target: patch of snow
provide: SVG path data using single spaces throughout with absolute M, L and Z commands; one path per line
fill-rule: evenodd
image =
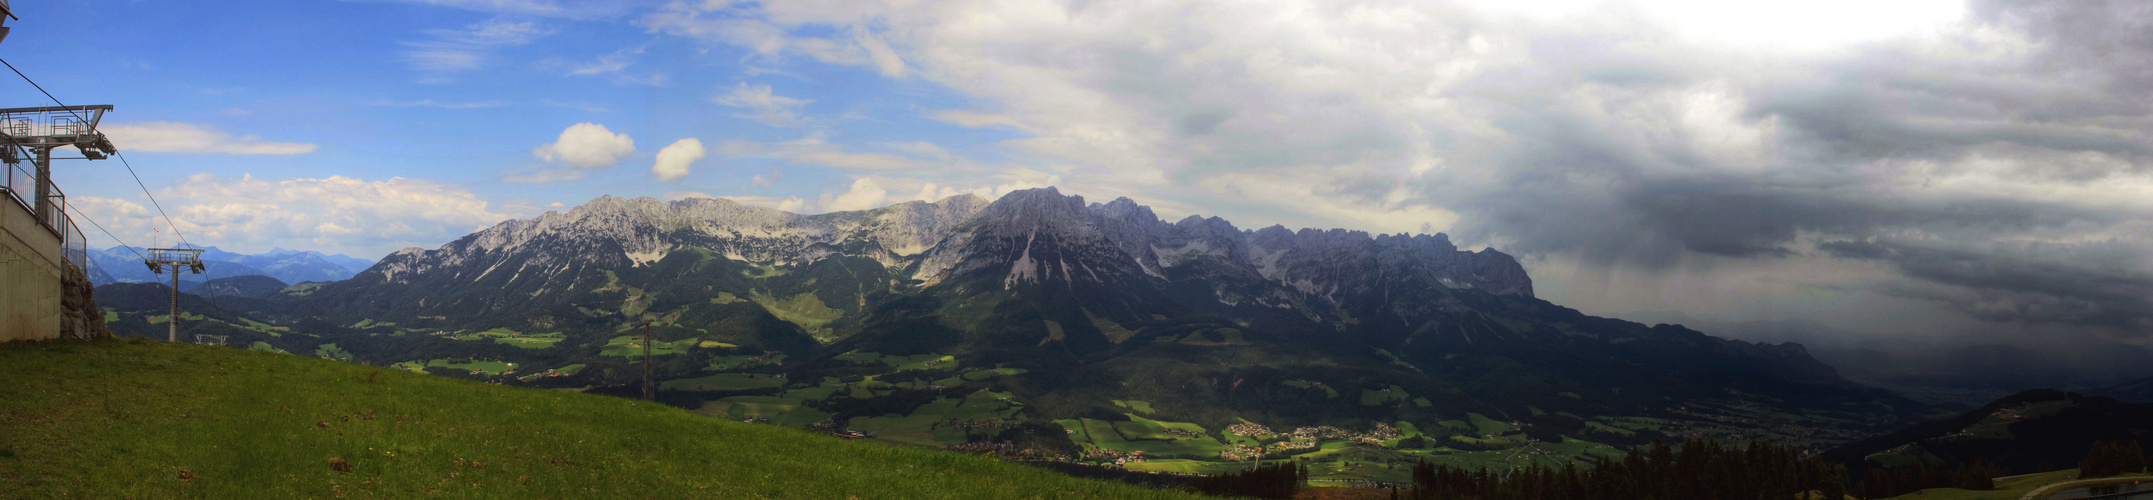
M 1029 251 L 1033 242 L 1036 238 L 1037 231 L 1036 227 L 1028 237 L 1025 248 L 1019 259 L 1012 264 L 1011 271 L 1005 279 L 1005 289 L 1009 288 L 1018 282 L 1026 280 L 1038 281 L 1039 277 L 1036 269 L 1037 265 L 1030 256 Z
M 644 265 L 654 263 L 660 260 L 667 254 L 669 249 L 663 247 L 659 247 L 647 252 L 624 252 L 625 257 L 631 260 L 634 267 L 640 267 Z
M 1145 263 L 1142 259 L 1132 255 L 1132 259 L 1138 264 L 1138 268 L 1145 273 L 1153 277 L 1162 279 L 1166 278 L 1163 274 Z
M 1277 264 L 1292 249 L 1284 249 L 1266 254 L 1261 247 L 1250 245 L 1250 250 L 1252 254 L 1259 262 L 1258 270 L 1260 275 L 1267 279 L 1278 281 L 1282 280 L 1286 271 Z
M 1215 296 L 1220 303 L 1230 306 L 1237 306 L 1240 300 L 1230 300 L 1226 297 L 1224 289 L 1215 287 L 1214 292 Z

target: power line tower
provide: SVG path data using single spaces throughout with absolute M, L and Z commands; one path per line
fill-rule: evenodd
M 178 288 L 179 276 L 182 271 L 191 271 L 196 274 L 202 274 L 205 267 L 199 256 L 205 249 L 169 248 L 151 248 L 151 253 L 145 263 L 155 273 L 161 274 L 169 272 L 172 278 L 171 301 L 171 309 L 168 324 L 169 328 L 168 341 L 178 342 L 178 325 L 181 315 L 178 303 Z
M 650 322 L 646 321 L 644 325 L 644 332 L 642 336 L 643 352 L 643 395 L 645 400 L 654 400 L 653 374 L 651 352 L 651 345 L 655 339 L 650 330 Z

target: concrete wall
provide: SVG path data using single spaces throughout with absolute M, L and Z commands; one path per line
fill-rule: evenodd
M 60 336 L 62 321 L 62 296 L 63 256 L 60 238 L 40 224 L 32 212 L 11 199 L 0 199 L 0 342 L 56 338 Z

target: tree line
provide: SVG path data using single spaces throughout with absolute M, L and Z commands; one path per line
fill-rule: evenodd
M 1308 467 L 1291 461 L 1268 466 L 1260 466 L 1247 471 L 1203 478 L 1187 483 L 1186 487 L 1205 494 L 1220 496 L 1250 497 L 1270 499 L 1291 499 L 1298 489 L 1304 485 L 1308 476 Z
M 1792 447 L 1757 441 L 1741 446 L 1696 439 L 1675 448 L 1659 440 L 1647 447 L 1632 448 L 1621 458 L 1603 458 L 1583 467 L 1574 461 L 1557 468 L 1538 463 L 1505 471 L 1473 470 L 1421 461 L 1412 468 L 1412 489 L 1392 492 L 1394 497 L 1409 500 L 1713 500 L 1803 498 L 1813 494 L 1822 498 L 1890 498 L 1933 488 L 1995 490 L 1993 478 L 2006 475 L 2007 471 L 1980 458 L 1956 467 L 1920 464 L 1869 470 L 1851 489 L 1845 465 L 1815 457 L 1804 457 Z M 1290 462 L 1194 481 L 1187 487 L 1206 494 L 1266 498 L 1289 498 L 1306 482 L 1308 467 Z M 2083 479 L 2146 471 L 2150 461 L 2138 443 L 2095 443 L 2079 467 Z
M 1746 446 L 1726 446 L 1709 440 L 1686 441 L 1678 450 L 1658 440 L 1646 448 L 1633 448 L 1621 458 L 1603 458 L 1584 468 L 1572 462 L 1558 468 L 1536 463 L 1501 473 L 1483 469 L 1473 470 L 1421 462 L 1413 468 L 1413 489 L 1401 497 L 1412 500 L 1482 500 L 1627 499 L 1690 500 L 1763 499 L 1780 500 L 1811 491 L 1822 493 L 1825 498 L 1839 498 L 1847 492 L 1845 467 L 1836 463 L 1814 458 L 1804 458 L 1793 448 L 1755 441 Z
M 2087 457 L 2079 464 L 2080 478 L 2094 478 L 2111 476 L 2124 473 L 2143 472 L 2148 468 L 2147 456 L 2138 443 L 2132 442 L 2127 445 L 2121 442 L 2097 442 L 2092 445 Z

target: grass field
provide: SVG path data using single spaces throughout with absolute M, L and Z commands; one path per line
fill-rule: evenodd
M 836 439 L 806 431 L 722 421 L 654 403 L 565 392 L 509 387 L 304 357 L 226 348 L 142 341 L 0 345 L 0 365 L 21 382 L 0 388 L 0 498 L 746 498 L 1202 498 L 1120 484 L 1078 479 L 1044 470 L 951 452 Z M 349 464 L 349 473 L 332 469 L 332 459 Z

